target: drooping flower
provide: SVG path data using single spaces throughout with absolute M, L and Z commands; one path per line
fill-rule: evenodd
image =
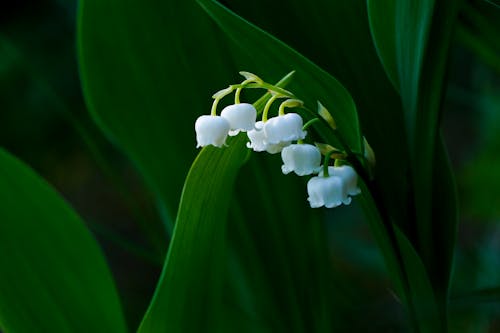
M 290 144 L 292 142 L 284 142 L 277 144 L 272 144 L 268 143 L 266 134 L 263 129 L 265 123 L 261 121 L 255 122 L 255 128 L 247 132 L 248 137 L 250 141 L 247 143 L 247 147 L 252 149 L 257 152 L 266 151 L 271 154 L 275 154 L 281 152 L 283 148 Z
M 228 121 L 224 118 L 219 116 L 207 115 L 203 115 L 198 117 L 195 123 L 195 127 L 197 143 L 197 148 L 206 146 L 211 145 L 218 147 L 222 147 L 225 143 L 228 133 L 230 129 L 230 125 Z
M 351 196 L 355 196 L 361 192 L 357 185 L 357 180 L 358 176 L 355 170 L 351 166 L 347 165 L 344 165 L 336 167 L 329 167 L 329 174 L 332 176 L 340 177 L 346 186 L 346 193 Z
M 264 129 L 266 140 L 268 144 L 282 144 L 293 141 L 304 139 L 307 133 L 307 132 L 302 130 L 303 122 L 301 116 L 295 113 L 287 113 L 287 114 L 274 117 L 268 120 L 264 125 Z
M 310 179 L 307 184 L 308 198 L 311 208 L 318 208 L 324 206 L 328 208 L 333 208 L 339 206 L 343 203 L 347 205 L 351 203 L 351 198 L 346 195 L 346 190 L 345 185 L 341 178 L 334 176 L 322 177 L 324 176 L 317 176 Z
M 263 130 L 264 123 L 261 121 L 259 121 L 255 123 L 255 128 L 247 132 L 247 135 L 250 141 L 250 142 L 247 143 L 247 147 L 252 149 L 257 152 L 261 152 L 266 150 L 265 135 L 264 131 Z
M 293 172 L 300 176 L 309 175 L 318 172 L 321 167 L 321 153 L 317 147 L 309 144 L 292 144 L 282 149 L 281 156 L 284 164 L 282 166 L 282 172 L 286 174 Z
M 221 117 L 225 118 L 230 123 L 230 128 L 229 135 L 233 136 L 237 135 L 240 131 L 249 131 L 253 129 L 256 121 L 257 112 L 255 108 L 252 104 L 243 103 L 236 104 L 230 105 L 224 108 L 221 113 Z

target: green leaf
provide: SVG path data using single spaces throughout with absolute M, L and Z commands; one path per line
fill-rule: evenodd
M 192 332 L 204 330 L 213 330 L 217 325 L 218 308 L 221 301 L 222 273 L 226 250 L 225 240 L 227 216 L 233 194 L 235 180 L 239 170 L 247 158 L 250 151 L 246 146 L 248 139 L 244 133 L 228 141 L 228 147 L 216 148 L 211 146 L 203 148 L 192 165 L 185 182 L 174 230 L 165 264 L 153 298 L 139 329 L 139 333 L 172 331 L 177 332 Z M 270 97 L 268 93 L 255 103 L 256 109 L 262 110 L 266 100 Z M 289 82 L 291 75 L 287 75 L 278 85 L 283 85 Z
M 460 20 L 457 30 L 457 40 L 464 45 L 473 51 L 488 65 L 498 73 L 500 73 L 500 46 L 498 42 L 498 35 L 500 32 L 500 5 L 487 1 L 479 0 L 473 1 L 466 1 L 463 8 L 460 12 L 459 18 Z
M 294 80 L 295 84 L 291 90 L 305 102 L 310 108 L 316 108 L 317 100 L 321 101 L 330 111 L 334 118 L 337 125 L 339 134 L 352 151 L 363 152 L 362 138 L 355 104 L 349 93 L 336 79 L 306 58 L 276 38 L 239 17 L 215 1 L 207 0 L 199 0 L 198 2 L 220 27 L 225 33 L 239 48 L 235 53 L 237 63 L 253 64 L 256 69 L 261 68 L 266 71 L 273 67 L 273 72 L 287 72 L 294 69 L 297 73 Z
M 395 285 L 398 296 L 401 297 L 403 304 L 408 305 L 408 287 L 406 283 L 406 278 L 404 274 L 404 268 L 397 255 L 398 253 L 397 244 L 391 233 L 393 228 L 384 224 L 384 220 L 380 214 L 379 210 L 375 201 L 370 193 L 370 189 L 364 181 L 360 179 L 359 184 L 361 192 L 357 199 L 360 203 L 370 226 L 370 229 L 380 249 L 387 267 Z
M 418 332 L 437 333 L 446 332 L 446 323 L 442 321 L 446 317 L 441 317 L 435 299 L 432 286 L 423 263 L 411 243 L 397 226 L 394 226 L 395 234 L 400 250 L 401 255 L 408 281 L 410 301 L 412 305 L 416 318 L 415 326 Z
M 395 4 L 397 0 L 383 1 L 379 1 L 367 0 L 370 27 L 375 46 L 379 57 L 383 65 L 387 75 L 395 89 L 399 91 L 400 87 L 397 62 L 395 23 L 394 19 L 396 16 L 395 10 L 396 8 Z
M 204 148 L 193 164 L 186 180 L 174 231 L 166 261 L 154 298 L 139 329 L 139 333 L 154 332 L 195 332 L 214 327 L 212 307 L 219 301 L 221 284 L 220 272 L 225 246 L 225 229 L 228 209 L 237 172 L 248 152 L 245 146 L 247 140 L 241 135 L 228 143 L 229 147 L 222 149 L 211 147 Z
M 399 89 L 404 109 L 410 157 L 411 187 L 413 194 L 410 204 L 410 216 L 414 220 L 404 228 L 409 238 L 416 248 L 430 274 L 437 296 L 441 299 L 440 306 L 444 306 L 450 276 L 457 220 L 453 177 L 447 162 L 446 153 L 439 134 L 439 120 L 441 116 L 444 97 L 445 75 L 449 48 L 460 2 L 427 0 L 423 1 L 376 1 L 368 0 L 368 6 L 372 35 L 389 77 L 399 84 Z
M 229 83 L 241 79 L 228 54 L 223 51 L 225 47 L 213 32 L 212 24 L 200 8 L 192 1 L 182 1 L 174 6 L 171 1 L 142 0 L 124 1 L 114 0 L 103 2 L 99 0 L 84 0 L 79 2 L 78 37 L 79 62 L 83 89 L 88 108 L 95 120 L 113 142 L 125 151 L 141 172 L 152 191 L 159 196 L 160 202 L 167 210 L 167 228 L 171 229 L 181 193 L 183 180 L 196 153 L 195 147 L 194 124 L 197 117 L 210 112 L 211 95 Z M 189 30 L 183 25 L 189 21 Z
M 384 72 L 373 45 L 367 20 L 366 3 L 362 1 L 347 2 L 343 1 L 317 0 L 309 1 L 306 6 L 302 0 L 290 0 L 288 5 L 284 6 L 264 0 L 255 0 L 251 2 L 242 0 L 228 2 L 229 7 L 244 18 L 272 33 L 338 79 L 348 90 L 356 104 L 364 135 L 374 150 L 377 160 L 377 165 L 374 171 L 373 194 L 383 211 L 384 218 L 402 224 L 409 223 L 413 214 L 407 210 L 409 200 L 408 165 L 409 158 L 400 99 Z M 242 57 L 248 63 L 246 54 L 254 55 L 254 48 L 252 43 L 244 49 Z M 243 36 L 236 42 L 243 47 L 249 38 Z M 264 67 L 266 62 L 261 62 L 256 68 Z M 248 28 L 248 34 L 253 33 L 254 28 Z M 288 20 L 294 24 L 284 24 Z M 331 111 L 331 105 L 325 105 Z M 242 21 L 242 26 L 248 22 Z M 276 64 L 270 64 L 271 69 Z M 275 52 L 271 50 L 265 54 Z
M 0 328 L 8 332 L 127 332 L 117 293 L 109 270 L 99 247 L 79 217 L 52 188 L 27 167 L 4 151 L 0 149 L 0 199 L 2 203 L 0 207 L 0 266 L 2 270 L 0 277 Z
M 373 45 L 368 24 L 365 1 L 344 2 L 340 1 L 318 0 L 309 1 L 306 6 L 301 0 L 293 0 L 285 7 L 263 0 L 256 0 L 251 2 L 234 0 L 228 3 L 229 7 L 245 18 L 263 28 L 293 47 L 340 80 L 354 98 L 364 134 L 375 152 L 377 163 L 370 187 L 386 223 L 409 224 L 414 213 L 408 209 L 409 198 L 408 151 L 403 114 L 399 97 L 384 72 Z M 236 42 L 243 50 L 241 57 L 251 64 L 244 54 L 254 55 L 253 39 L 242 35 Z M 243 29 L 249 23 L 241 19 L 239 29 Z M 283 18 L 289 19 L 294 24 L 283 24 Z M 255 29 L 247 26 L 247 33 L 252 34 Z M 266 55 L 275 51 L 268 47 L 265 53 Z M 260 66 L 265 66 L 265 62 L 261 62 Z M 326 105 L 331 112 L 331 105 Z

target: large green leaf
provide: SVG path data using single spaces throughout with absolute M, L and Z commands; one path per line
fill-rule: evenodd
M 117 293 L 112 278 L 101 251 L 82 221 L 60 196 L 31 170 L 4 151 L 0 150 L 0 234 L 0 266 L 2 270 L 0 277 L 0 328 L 10 333 L 27 332 L 127 332 Z
M 211 94 L 235 80 L 237 73 L 223 45 L 212 32 L 212 26 L 200 8 L 191 1 L 177 2 L 152 0 L 114 1 L 80 0 L 78 35 L 79 59 L 83 89 L 87 104 L 93 117 L 113 142 L 123 149 L 138 167 L 150 187 L 160 198 L 160 204 L 165 206 L 171 227 L 179 201 L 183 182 L 190 164 L 195 156 L 195 140 L 193 126 L 196 117 L 210 110 Z M 185 22 L 189 22 L 189 28 L 185 28 Z
M 186 179 L 170 247 L 154 297 L 140 327 L 138 332 L 193 332 L 203 330 L 216 331 L 221 300 L 222 277 L 227 250 L 225 242 L 227 216 L 230 205 L 236 177 L 240 168 L 248 157 L 250 151 L 246 146 L 247 139 L 245 134 L 241 134 L 229 140 L 228 147 L 216 148 L 211 146 L 203 148 L 193 163 Z M 256 104 L 256 108 L 261 111 L 270 95 L 266 94 Z M 283 79 L 282 84 L 288 84 L 291 74 Z
M 369 0 L 368 5 L 372 34 L 380 56 L 389 77 L 398 83 L 405 116 L 411 162 L 411 187 L 413 194 L 410 205 L 413 226 L 405 228 L 405 232 L 416 247 L 430 273 L 436 293 L 443 304 L 448 288 L 454 244 L 454 236 L 456 232 L 456 205 L 452 175 L 444 154 L 446 154 L 439 136 L 439 124 L 444 98 L 445 74 L 447 67 L 448 52 L 459 4 L 457 1 L 373 1 Z
M 226 218 L 237 172 L 248 152 L 245 146 L 246 140 L 244 136 L 240 136 L 235 140 L 231 140 L 227 148 L 221 149 L 210 147 L 204 148 L 193 164 L 186 180 L 172 240 L 161 278 L 153 300 L 138 332 L 194 332 L 213 328 L 215 324 L 214 308 L 220 301 L 221 271 L 224 260 Z

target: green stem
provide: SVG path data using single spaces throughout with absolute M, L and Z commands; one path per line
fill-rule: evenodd
M 278 115 L 280 116 L 284 116 L 285 114 L 285 110 L 284 112 L 285 107 L 285 103 L 281 103 L 283 104 L 280 104 Z
M 249 79 L 245 80 L 244 80 L 237 89 L 235 95 L 235 104 L 240 104 L 240 96 L 241 92 L 249 83 L 254 82 L 253 80 Z
M 214 99 L 211 110 L 211 116 L 216 116 L 217 114 L 217 106 L 220 99 L 221 98 L 217 98 L 215 99 Z
M 276 99 L 280 97 L 279 95 L 273 95 L 267 102 L 264 108 L 262 117 L 262 121 L 265 122 L 267 121 L 268 117 L 268 113 L 272 104 Z
M 235 95 L 235 104 L 240 104 L 240 95 L 243 88 L 239 87 L 241 88 L 237 88 Z
M 261 83 L 252 83 L 254 82 L 248 84 L 242 85 L 244 84 L 236 84 L 229 86 L 233 89 L 244 88 L 252 88 L 252 89 L 256 88 L 265 89 L 269 91 L 270 92 L 289 98 L 295 98 L 295 96 L 290 92 L 282 88 L 278 87 L 275 86 L 265 82 Z
M 331 151 L 325 155 L 323 166 L 323 177 L 327 178 L 328 176 L 329 178 L 329 170 L 328 172 L 329 163 L 331 156 L 331 155 L 335 153 L 335 151 Z
M 302 130 L 304 131 L 308 128 L 313 124 L 320 121 L 320 119 L 318 118 L 314 118 L 310 120 L 304 124 Z

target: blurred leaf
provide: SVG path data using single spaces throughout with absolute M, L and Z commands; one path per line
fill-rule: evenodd
M 403 304 L 408 305 L 408 287 L 406 284 L 406 279 L 402 264 L 397 256 L 398 250 L 396 247 L 396 243 L 391 234 L 392 230 L 388 230 L 371 195 L 369 189 L 363 180 L 360 180 L 359 185 L 361 192 L 358 198 L 363 208 L 364 212 L 367 217 L 372 232 L 382 253 L 386 265 L 394 282 L 398 296 L 401 297 Z
M 210 110 L 211 94 L 238 77 L 237 72 L 222 44 L 213 32 L 213 28 L 201 9 L 192 1 L 177 2 L 152 0 L 142 1 L 138 0 L 125 2 L 116 0 L 104 2 L 96 0 L 82 0 L 79 9 L 78 42 L 80 70 L 86 102 L 95 120 L 113 142 L 123 149 L 136 164 L 154 193 L 160 197 L 160 204 L 165 206 L 167 219 L 167 229 L 171 229 L 181 193 L 183 180 L 196 153 L 193 126 L 196 117 Z M 190 22 L 189 29 L 184 26 L 184 22 Z
M 117 293 L 109 270 L 98 246 L 80 219 L 74 212 L 50 187 L 28 168 L 4 151 L 0 149 L 0 196 L 2 203 L 0 208 L 0 264 L 2 271 L 0 278 L 0 326 L 8 332 L 125 332 L 126 328 Z
M 411 164 L 413 199 L 412 207 L 414 219 L 413 226 L 405 228 L 409 238 L 415 246 L 427 268 L 437 295 L 440 299 L 440 306 L 444 306 L 450 276 L 457 220 L 454 181 L 447 163 L 438 128 L 444 94 L 444 80 L 449 46 L 456 19 L 456 15 L 459 2 L 455 1 L 436 2 L 432 0 L 420 1 L 387 1 L 381 2 L 369 1 L 369 13 L 373 36 L 390 77 L 397 77 L 405 114 Z M 386 16 L 385 11 L 394 14 Z
M 479 290 L 475 290 L 466 294 L 454 295 L 451 299 L 453 306 L 458 307 L 474 307 L 480 304 L 484 304 L 489 303 L 496 304 L 496 306 L 500 307 L 500 287 L 492 287 Z
M 470 0 L 465 2 L 464 8 L 461 10 L 459 15 L 460 23 L 457 28 L 457 40 L 473 51 L 488 65 L 500 74 L 500 45 L 498 42 L 498 36 L 500 32 L 500 6 L 483 0 Z
M 397 226 L 394 226 L 395 233 L 401 252 L 402 259 L 408 280 L 410 298 L 416 317 L 415 329 L 416 327 L 418 332 L 432 333 L 433 332 L 439 333 L 446 332 L 446 326 L 442 321 L 445 317 L 441 318 L 435 299 L 432 286 L 423 263 L 411 243 Z
M 397 35 L 396 37 L 395 28 L 396 8 L 395 4 L 397 0 L 381 1 L 368 0 L 367 3 L 369 16 L 368 17 L 372 35 L 377 52 L 380 59 L 388 76 L 396 90 L 400 91 L 400 86 L 398 70 L 396 43 Z M 388 1 L 390 4 L 388 7 Z

